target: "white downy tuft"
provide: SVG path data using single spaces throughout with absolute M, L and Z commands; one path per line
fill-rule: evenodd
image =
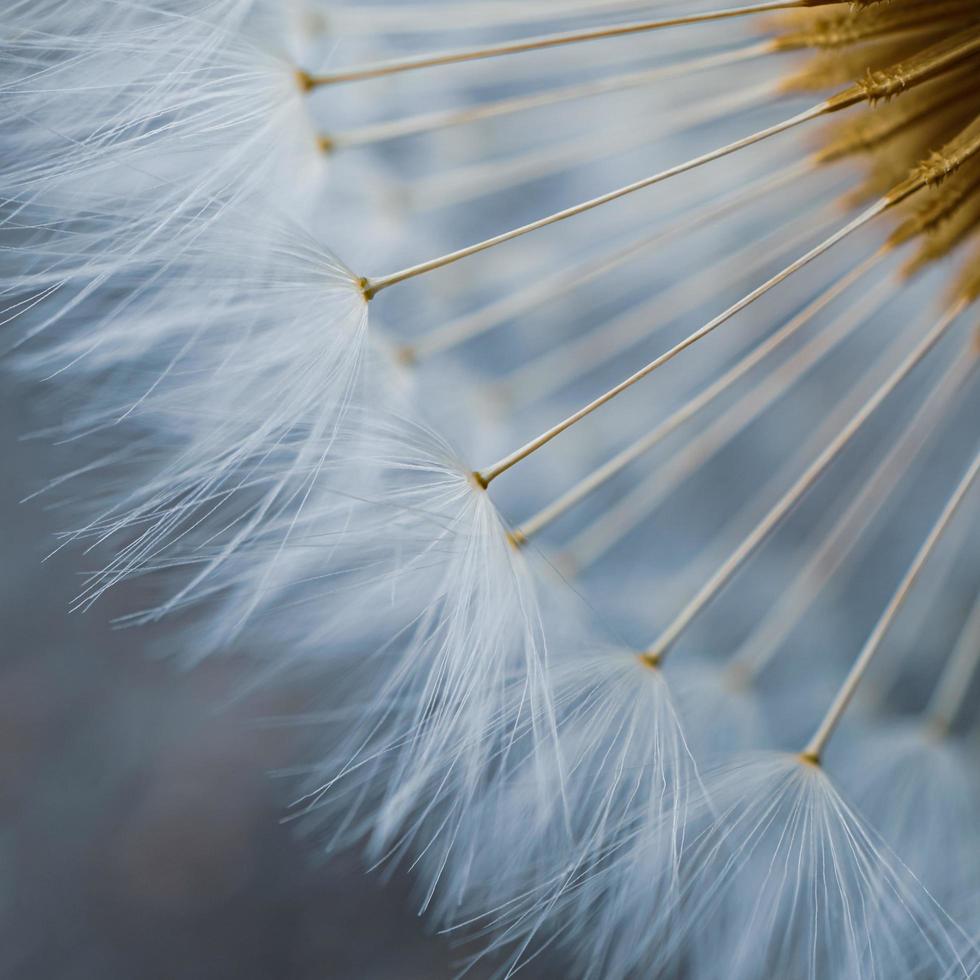
M 4 323 L 17 341 L 47 328 L 62 315 L 84 325 L 94 299 L 114 304 L 120 275 L 146 275 L 145 264 L 164 262 L 191 250 L 204 222 L 218 219 L 233 203 L 257 199 L 297 221 L 308 217 L 322 188 L 326 163 L 296 70 L 278 54 L 258 47 L 235 31 L 249 5 L 229 1 L 207 5 L 196 14 L 182 3 L 171 9 L 106 1 L 107 25 L 85 16 L 73 30 L 56 17 L 57 29 L 26 28 L 7 43 L 0 78 L 0 124 L 21 155 L 0 167 L 0 216 L 6 239 L 22 246 L 9 249 L 0 287 Z M 130 16 L 115 24 L 110 16 L 117 7 Z
M 795 755 L 757 752 L 740 758 L 704 776 L 710 802 L 706 829 L 694 840 L 685 861 L 685 913 L 690 929 L 684 940 L 696 972 L 711 971 L 711 964 L 725 963 L 726 976 L 738 980 L 772 975 L 814 980 L 826 977 L 968 977 L 976 956 L 967 940 L 923 886 L 840 795 L 822 769 Z
M 663 674 L 634 653 L 595 645 L 557 660 L 552 676 L 562 758 L 563 793 L 552 790 L 553 803 L 546 823 L 532 796 L 536 789 L 531 773 L 512 787 L 509 809 L 482 830 L 488 845 L 480 877 L 490 894 L 476 892 L 477 904 L 494 909 L 475 920 L 494 935 L 488 950 L 509 950 L 508 973 L 522 969 L 554 943 L 575 958 L 580 976 L 624 977 L 646 968 L 671 934 L 681 892 L 680 872 L 689 808 L 702 789 Z
M 73 335 L 33 356 L 62 371 L 54 380 L 59 397 L 69 398 L 75 376 L 81 374 L 89 395 L 72 428 L 76 437 L 115 445 L 120 429 L 130 435 L 124 451 L 108 452 L 99 473 L 100 497 L 85 500 L 85 509 L 98 515 L 68 537 L 112 545 L 116 554 L 88 583 L 78 601 L 85 606 L 114 584 L 139 572 L 184 564 L 192 566 L 190 578 L 156 615 L 209 587 L 215 570 L 237 549 L 275 523 L 285 535 L 313 489 L 327 456 L 340 448 L 338 433 L 359 390 L 367 340 L 367 309 L 356 278 L 338 260 L 297 229 L 250 213 L 208 222 L 176 261 L 166 263 L 166 283 L 137 280 L 118 306 L 79 335 Z
M 549 694 L 547 666 L 550 657 L 539 599 L 540 588 L 486 493 L 445 442 L 425 428 L 402 419 L 374 420 L 361 428 L 363 458 L 374 470 L 373 485 L 359 491 L 356 512 L 338 536 L 325 535 L 302 607 L 309 612 L 309 631 L 293 650 L 315 651 L 322 643 L 347 704 L 358 704 L 355 723 L 345 713 L 340 730 L 331 737 L 326 761 L 310 779 L 305 808 L 347 815 L 333 822 L 333 840 L 367 837 L 375 860 L 419 854 L 427 867 L 426 905 L 431 901 L 451 858 L 471 851 L 466 828 L 478 826 L 513 774 L 535 765 L 542 795 L 552 787 L 545 777 L 558 764 L 555 721 Z M 319 538 L 318 526 L 337 525 L 331 510 L 349 507 L 350 494 L 341 492 L 318 514 L 311 509 L 295 542 Z

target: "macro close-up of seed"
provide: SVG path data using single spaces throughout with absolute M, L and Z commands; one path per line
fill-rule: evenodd
M 777 0 L 722 7 L 709 0 L 6 0 L 0 7 L 0 366 L 5 382 L 0 697 L 6 812 L 0 831 L 2 972 L 13 977 L 543 977 L 785 979 L 980 978 L 980 0 Z

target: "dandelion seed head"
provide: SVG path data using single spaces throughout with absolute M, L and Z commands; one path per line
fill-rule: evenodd
M 869 665 L 902 680 L 900 614 L 921 580 L 946 583 L 932 559 L 941 539 L 973 540 L 976 436 L 976 232 L 980 224 L 980 17 L 974 0 L 667 6 L 635 0 L 426 0 L 404 3 L 141 0 L 13 0 L 0 80 L 12 156 L 0 166 L 0 232 L 12 261 L 0 276 L 3 316 L 20 371 L 43 382 L 87 460 L 49 489 L 74 496 L 83 515 L 64 539 L 100 556 L 76 603 L 83 608 L 137 577 L 161 584 L 131 623 L 168 618 L 190 662 L 245 641 L 260 651 L 254 684 L 300 670 L 309 690 L 311 763 L 291 769 L 300 785 L 291 815 L 329 848 L 364 846 L 373 865 L 409 867 L 419 882 L 419 906 L 452 934 L 475 933 L 506 975 L 556 955 L 580 976 L 968 977 L 978 959 L 965 931 L 978 869 L 958 857 L 975 843 L 974 745 L 959 737 L 974 634 L 969 618 L 942 682 L 922 717 L 896 722 L 888 683 L 866 698 Z M 963 600 L 938 587 L 936 605 L 958 621 Z

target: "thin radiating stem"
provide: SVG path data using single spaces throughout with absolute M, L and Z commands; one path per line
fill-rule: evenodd
M 448 254 L 389 275 L 376 278 L 365 278 L 362 283 L 363 294 L 369 299 L 389 287 L 449 266 L 467 258 L 613 202 L 758 143 L 820 117 L 830 110 L 828 102 L 823 102 L 785 120 L 721 147 L 700 155 L 653 175 L 488 239 Z
M 980 473 L 980 452 L 978 452 L 922 545 L 868 639 L 823 720 L 801 755 L 809 761 L 819 763 L 827 743 L 849 704 L 899 612 L 919 577 L 924 567 Z
M 486 0 L 477 5 L 472 4 L 455 11 L 453 18 L 447 18 L 445 3 L 427 3 L 384 5 L 367 5 L 355 2 L 331 7 L 330 22 L 341 27 L 344 34 L 360 31 L 373 36 L 385 32 L 401 34 L 418 33 L 430 34 L 437 31 L 453 31 L 506 26 L 593 15 L 597 12 L 624 12 L 639 8 L 647 9 L 665 4 L 668 0 L 575 0 L 571 2 L 534 2 L 530 0 Z
M 434 329 L 403 349 L 403 359 L 410 361 L 422 360 L 452 348 L 484 334 L 513 318 L 544 304 L 558 296 L 592 283 L 652 249 L 680 235 L 692 232 L 812 172 L 816 165 L 812 158 L 799 163 L 794 163 L 780 171 L 691 210 L 683 209 L 677 217 L 651 235 L 647 235 L 615 250 L 607 256 L 589 259 L 542 279 L 537 279 L 525 287 L 473 312 L 468 313 Z
M 785 280 L 886 211 L 892 204 L 890 198 L 883 198 L 812 249 L 755 289 L 696 331 L 632 375 L 555 426 L 540 435 L 513 453 L 478 474 L 480 481 L 486 485 L 589 415 L 621 394 L 709 334 Z
M 487 160 L 423 178 L 405 185 L 402 192 L 416 210 L 429 211 L 454 206 L 540 180 L 648 145 L 651 138 L 646 130 L 629 120 L 606 130 L 603 140 L 596 140 L 593 132 L 504 159 Z M 662 138 L 732 117 L 745 109 L 758 109 L 783 97 L 778 85 L 770 80 L 761 84 L 729 92 L 666 112 L 658 117 L 657 137 Z
M 362 65 L 323 74 L 302 76 L 304 84 L 309 89 L 325 86 L 375 79 L 408 72 L 563 47 L 570 45 L 637 35 L 669 28 L 707 23 L 781 10 L 824 5 L 838 0 L 770 0 L 762 3 L 681 16 L 609 25 L 532 37 L 482 46 L 408 57 Z
M 838 295 L 867 274 L 883 257 L 886 252 L 882 251 L 870 257 L 828 288 L 802 312 L 742 358 L 719 378 L 653 429 L 584 478 L 560 497 L 522 524 L 514 534 L 520 542 L 529 540 L 643 456 L 722 395 L 765 358 L 782 346 Z
M 460 109 L 441 110 L 368 125 L 326 136 L 321 139 L 324 148 L 331 151 L 379 143 L 463 125 L 467 125 L 564 103 L 622 91 L 748 61 L 775 50 L 773 42 L 765 41 L 734 50 L 713 54 L 666 66 L 630 72 L 596 80 L 484 103 Z
M 785 228 L 776 228 L 761 240 L 748 243 L 733 253 L 721 256 L 711 264 L 701 266 L 653 297 L 565 343 L 545 351 L 520 365 L 494 384 L 500 392 L 510 391 L 512 408 L 543 400 L 584 375 L 597 369 L 677 320 L 681 315 L 736 286 L 746 278 L 761 275 L 767 267 L 787 252 L 795 252 L 808 241 L 812 241 L 817 230 L 825 231 L 830 222 L 819 223 L 812 212 L 804 212 Z
M 889 451 L 867 479 L 863 479 L 850 503 L 823 538 L 822 544 L 812 552 L 803 567 L 731 658 L 732 672 L 741 678 L 753 677 L 763 670 L 779 650 L 813 600 L 843 565 L 861 540 L 865 531 L 886 503 L 890 493 L 913 464 L 945 416 L 955 397 L 977 368 L 978 360 L 971 340 L 965 354 L 958 354 Z
M 787 361 L 747 391 L 727 410 L 656 468 L 649 479 L 643 480 L 597 519 L 576 534 L 559 557 L 562 569 L 571 574 L 578 574 L 597 560 L 633 530 L 688 479 L 796 385 L 829 352 L 860 329 L 890 297 L 892 283 L 885 278 L 866 292 L 825 330 L 819 333 Z M 865 395 L 859 394 L 839 404 L 770 481 L 777 486 L 784 484 L 784 472 L 791 474 L 800 470 L 799 459 L 805 465 L 858 407 Z M 795 332 L 805 326 L 811 317 L 806 309 L 790 323 Z M 692 579 L 699 583 L 706 579 L 705 573 L 699 570 L 697 574 L 681 574 L 680 582 Z M 690 594 L 691 588 L 678 586 L 681 595 Z
M 921 323 L 913 322 L 908 328 L 890 338 L 889 344 L 877 347 L 879 352 L 858 382 L 834 399 L 827 415 L 796 444 L 796 448 L 755 493 L 749 494 L 713 538 L 711 544 L 669 578 L 664 588 L 662 606 L 668 609 L 681 608 L 770 510 L 797 478 L 874 392 L 921 334 Z M 877 295 L 863 319 L 864 324 L 870 329 L 875 313 L 895 294 L 886 292 L 884 296 Z M 878 294 L 880 286 L 888 287 L 892 284 L 886 278 L 873 291 Z
M 945 313 L 896 370 L 865 404 L 781 499 L 652 644 L 648 652 L 651 659 L 660 660 L 691 624 L 717 596 L 741 567 L 755 552 L 843 452 L 875 411 L 929 353 L 949 330 L 967 306 L 967 300 L 958 301 Z
M 955 43 L 939 45 L 917 56 L 894 65 L 842 90 L 824 102 L 816 115 L 834 113 L 861 103 L 873 103 L 887 99 L 946 74 L 956 74 L 980 52 L 980 40 L 975 33 L 968 32 Z M 899 196 L 918 189 L 928 183 L 940 183 L 978 152 L 980 141 L 976 126 L 970 126 L 963 134 L 930 158 L 892 193 Z M 376 281 L 365 279 L 361 283 L 369 299 L 378 289 L 450 264 L 477 252 L 571 215 L 564 213 L 519 230 Z M 737 143 L 680 166 L 681 172 L 741 148 Z M 641 182 L 614 193 L 608 201 L 651 184 Z M 431 206 L 440 206 L 439 196 L 450 196 L 441 182 Z M 766 135 L 757 133 L 742 145 L 749 145 Z M 481 181 L 492 173 L 484 167 L 479 169 Z M 674 174 L 668 173 L 652 179 L 652 184 Z M 584 206 L 585 210 L 604 202 L 605 198 Z M 768 136 L 782 130 L 777 126 Z

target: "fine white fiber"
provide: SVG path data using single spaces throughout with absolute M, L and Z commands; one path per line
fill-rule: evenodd
M 724 963 L 729 977 L 790 976 L 811 979 L 826 977 L 969 977 L 975 960 L 968 937 L 961 933 L 928 892 L 841 796 L 823 770 L 794 755 L 761 752 L 733 761 L 704 776 L 711 809 L 710 828 L 694 840 L 686 869 L 687 920 L 697 932 L 686 946 L 698 971 L 710 970 L 709 962 Z M 720 906 L 708 917 L 707 912 L 712 905 Z

